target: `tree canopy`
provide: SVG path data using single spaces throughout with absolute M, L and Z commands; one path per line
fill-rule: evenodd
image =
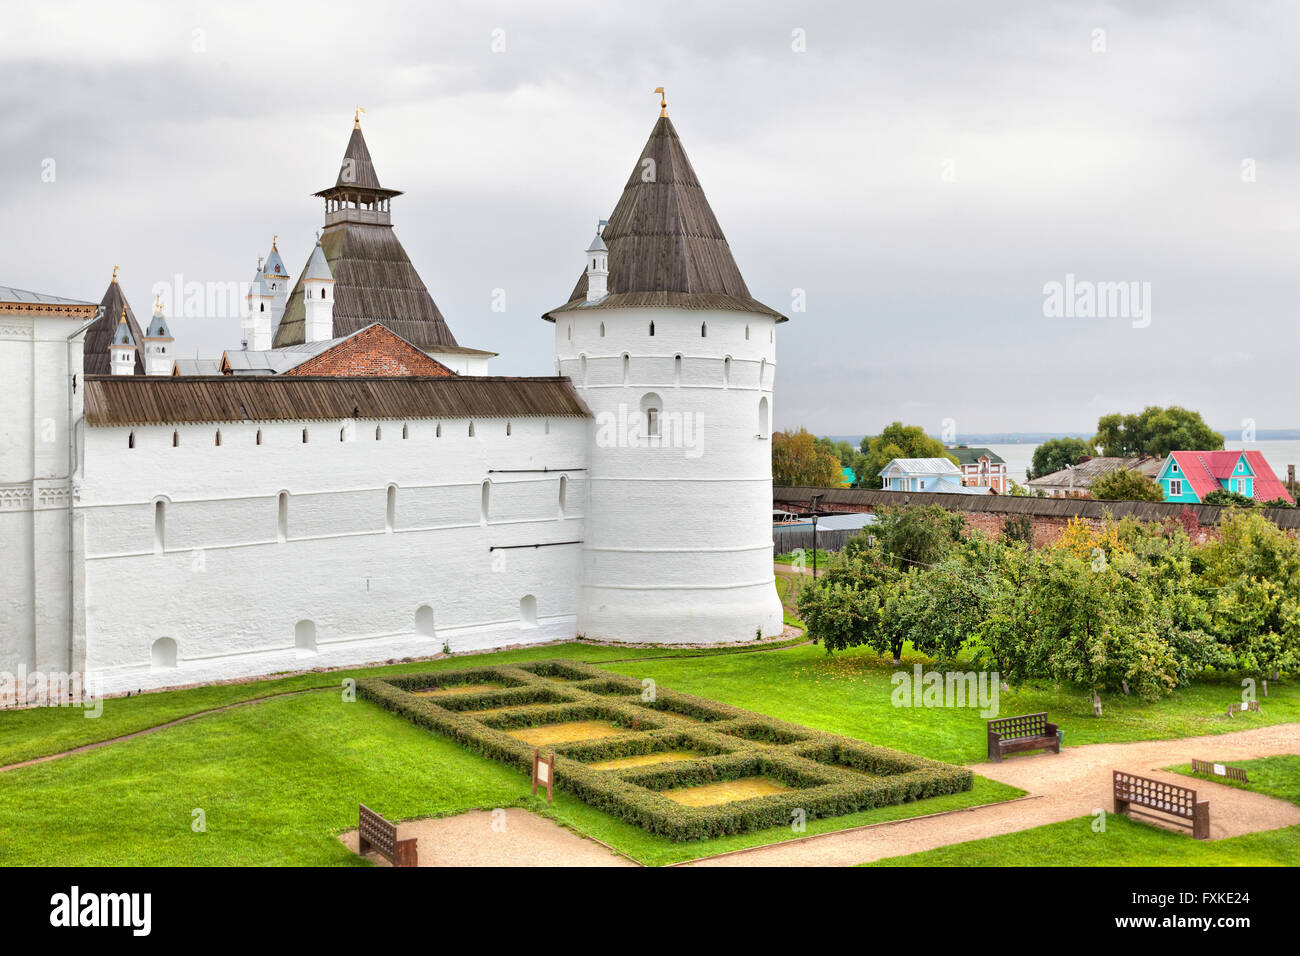
M 1035 448 L 1028 477 L 1032 479 L 1059 471 L 1069 466 L 1077 465 L 1082 457 L 1096 457 L 1097 451 L 1093 444 L 1085 439 L 1074 437 L 1050 438 Z
M 1125 468 L 1117 468 L 1093 480 L 1090 489 L 1091 496 L 1096 499 L 1109 500 L 1152 501 L 1165 501 L 1164 489 L 1156 481 L 1137 470 Z
M 795 432 L 775 432 L 772 436 L 772 462 L 773 484 L 778 486 L 839 487 L 842 483 L 842 467 L 838 457 L 818 445 L 818 441 L 805 427 L 801 427 Z
M 1203 420 L 1200 413 L 1176 406 L 1165 408 L 1150 405 L 1140 413 L 1126 415 L 1119 413 L 1102 416 L 1099 420 L 1094 444 L 1102 450 L 1102 455 L 1124 457 L 1139 455 L 1167 456 L 1171 450 L 1222 450 L 1224 441 L 1223 435 L 1212 430 Z
M 904 424 L 896 421 L 887 426 L 880 435 L 863 437 L 861 444 L 861 468 L 854 468 L 859 477 L 858 486 L 866 488 L 881 488 L 883 483 L 878 473 L 894 458 L 946 458 L 957 464 L 957 458 L 948 451 L 942 442 L 927 435 L 920 426 Z

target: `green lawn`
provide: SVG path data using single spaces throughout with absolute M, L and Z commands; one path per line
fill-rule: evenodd
M 1190 763 L 1167 768 L 1171 771 L 1229 786 L 1259 792 L 1300 806 L 1300 755 L 1281 755 L 1250 760 L 1226 761 L 1210 761 L 1227 763 L 1247 772 L 1248 782 L 1244 783 L 1213 775 L 1194 774 Z M 1296 741 L 1296 749 L 1300 749 L 1300 741 Z
M 80 863 L 157 864 L 357 863 L 335 840 L 336 833 L 355 825 L 355 805 L 362 800 L 394 819 L 434 816 L 502 806 L 528 806 L 648 864 L 664 864 L 800 836 L 784 828 L 682 846 L 657 838 L 558 792 L 553 807 L 527 797 L 527 776 L 466 751 L 366 702 L 344 703 L 338 689 L 344 677 L 463 668 L 478 663 L 571 658 L 804 725 L 949 762 L 978 762 L 985 757 L 985 723 L 976 709 L 896 708 L 891 703 L 891 662 L 863 648 L 830 656 L 797 638 L 768 650 L 605 647 L 575 643 L 339 672 L 302 674 L 251 682 L 106 700 L 102 718 L 86 719 L 81 710 L 48 708 L 0 713 L 0 765 L 108 739 L 226 704 L 312 688 L 325 690 L 242 707 L 81 755 L 0 774 L 0 833 L 24 837 L 0 841 L 0 864 Z M 1104 698 L 1104 718 L 1092 718 L 1088 695 L 1076 688 L 1024 687 L 1001 693 L 1000 715 L 1046 710 L 1064 728 L 1066 746 L 1107 740 L 1124 741 L 1212 734 L 1300 719 L 1300 692 L 1294 682 L 1274 682 L 1260 712 L 1226 718 L 1224 708 L 1240 693 L 1234 677 L 1186 687 L 1154 704 L 1120 696 Z M 974 853 L 960 862 L 1197 863 L 1275 862 L 1300 855 L 1300 827 L 1205 845 L 1110 816 L 1106 835 L 1091 833 L 1090 819 L 1055 825 L 1064 836 L 1058 845 L 1047 827 L 933 853 Z M 1011 798 L 1019 792 L 979 777 L 972 792 L 809 823 L 807 834 Z M 1250 770 L 1261 786 L 1295 787 L 1300 768 L 1279 764 Z M 207 812 L 207 833 L 191 833 L 191 811 L 198 806 Z M 778 576 L 778 591 L 789 601 L 790 581 Z
M 0 774 L 0 832 L 23 837 L 0 842 L 0 865 L 354 865 L 361 862 L 338 843 L 335 835 L 356 825 L 356 804 L 363 801 L 392 819 L 447 815 L 469 810 L 523 805 L 607 843 L 645 864 L 664 864 L 799 836 L 786 828 L 681 845 L 622 823 L 559 791 L 552 807 L 528 795 L 528 776 L 419 729 L 403 718 L 364 701 L 344 702 L 341 694 L 323 692 L 276 700 L 213 715 L 161 732 L 54 762 Z M 1006 799 L 1019 795 L 1016 789 L 977 777 L 973 791 L 808 824 L 808 834 Z M 206 833 L 190 829 L 196 807 L 206 813 Z
M 651 678 L 675 690 L 707 697 L 797 723 L 949 762 L 974 763 L 986 758 L 986 728 L 977 708 L 894 708 L 890 676 L 896 670 L 890 661 L 866 649 L 857 649 L 828 657 L 820 646 L 807 645 L 764 653 L 730 656 L 708 661 L 704 667 L 685 659 L 661 658 L 650 661 L 600 664 L 637 678 Z M 1043 711 L 1064 729 L 1065 746 L 1097 742 L 1163 739 L 1230 732 L 1273 723 L 1300 721 L 1300 687 L 1294 682 L 1270 682 L 1272 696 L 1263 702 L 1261 711 L 1228 718 L 1223 711 L 1240 690 L 1236 679 L 1226 677 L 1217 681 L 1202 681 L 1151 704 L 1119 695 L 1103 697 L 1103 718 L 1093 718 L 1089 696 L 1078 688 L 1019 687 L 1000 693 L 999 712 L 1002 716 Z M 903 669 L 910 672 L 914 659 L 905 655 Z
M 876 861 L 867 866 L 947 866 L 976 867 L 1013 866 L 1293 866 L 1300 857 L 1300 825 L 1215 841 L 1197 841 L 1184 834 L 1167 831 L 1114 814 L 1107 814 L 1104 833 L 1092 832 L 1093 817 L 1089 816 L 1009 834 Z
M 251 699 L 315 688 L 339 688 L 345 678 L 460 668 L 480 662 L 502 663 L 553 658 L 570 658 L 595 662 L 686 655 L 694 657 L 735 653 L 741 648 L 672 649 L 668 648 L 607 647 L 575 643 L 376 667 L 304 674 L 246 682 L 105 699 L 100 717 L 88 718 L 85 710 L 74 708 L 38 708 L 0 712 L 0 766 L 71 749 L 153 727 L 187 715 Z M 791 642 L 772 642 L 772 647 L 802 641 L 800 637 Z

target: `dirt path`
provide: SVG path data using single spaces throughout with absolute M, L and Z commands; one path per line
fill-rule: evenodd
M 418 859 L 421 867 L 461 866 L 636 866 L 633 862 L 614 853 L 609 847 L 575 833 L 550 820 L 520 808 L 509 808 L 497 811 L 473 811 L 450 817 L 402 822 L 398 824 L 398 839 L 416 838 Z M 340 839 L 352 852 L 358 851 L 357 830 L 341 834 Z M 389 862 L 372 851 L 365 856 L 380 866 L 391 866 Z
M 998 835 L 1085 816 L 1097 808 L 1111 810 L 1112 770 L 1119 769 L 1196 787 L 1199 797 L 1211 802 L 1211 840 L 1300 824 L 1300 807 L 1264 795 L 1160 771 L 1161 767 L 1191 762 L 1193 758 L 1229 761 L 1300 752 L 1300 724 L 1290 723 L 1225 734 L 1174 740 L 1089 745 L 1065 749 L 1061 754 L 1035 754 L 971 767 L 975 773 L 1027 790 L 1030 798 L 925 818 L 897 821 L 714 857 L 689 864 L 699 866 L 767 866 L 850 865 Z

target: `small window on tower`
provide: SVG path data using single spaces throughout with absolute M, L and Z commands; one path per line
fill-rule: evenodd
M 649 336 L 653 337 L 655 334 L 655 325 L 652 320 L 649 324 Z
M 701 337 L 707 337 L 707 322 L 701 324 Z

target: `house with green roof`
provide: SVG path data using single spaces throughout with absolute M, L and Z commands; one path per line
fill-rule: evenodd
M 1002 494 L 1007 493 L 1010 488 L 1006 461 L 988 448 L 957 445 L 946 450 L 957 459 L 963 486 L 977 488 Z

